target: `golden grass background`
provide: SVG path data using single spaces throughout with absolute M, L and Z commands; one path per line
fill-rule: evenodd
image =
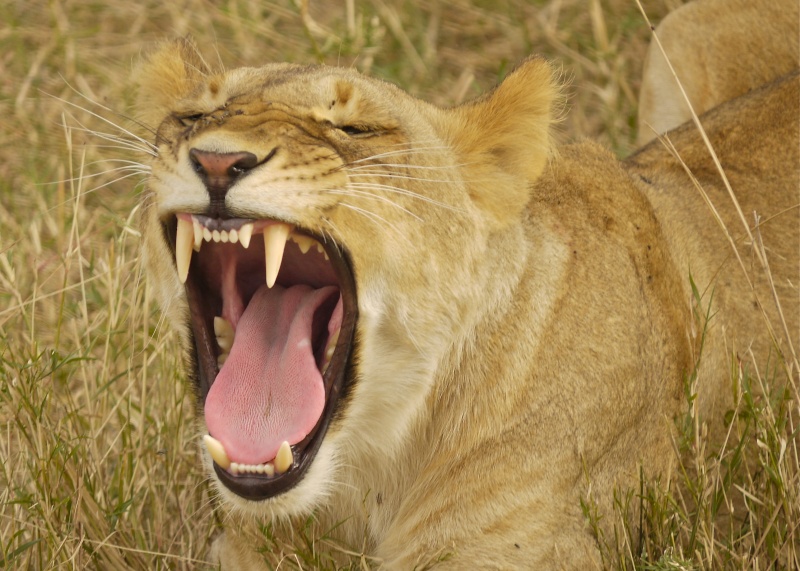
M 143 158 L 119 139 L 132 139 L 116 126 L 144 134 L 130 118 L 134 93 L 128 76 L 141 53 L 165 37 L 192 35 L 209 59 L 230 67 L 275 61 L 318 62 L 351 66 L 396 83 L 414 94 L 440 104 L 454 104 L 488 89 L 528 53 L 540 53 L 560 63 L 569 82 L 569 111 L 560 128 L 563 141 L 586 136 L 603 141 L 622 157 L 632 150 L 641 67 L 650 34 L 633 0 L 371 0 L 183 1 L 4 0 L 0 10 L 0 567 L 15 569 L 203 569 L 210 538 L 220 530 L 207 484 L 198 463 L 191 399 L 182 378 L 175 340 L 154 306 L 140 267 L 136 207 L 143 175 L 135 162 Z M 771 401 L 744 392 L 741 409 L 732 415 L 735 444 L 720 453 L 707 450 L 698 434 L 687 434 L 689 458 L 670 483 L 656 483 L 619 498 L 618 536 L 597 538 L 608 569 L 790 569 L 799 565 L 800 513 L 796 403 L 776 390 Z M 335 568 L 321 552 L 330 546 L 310 528 L 276 565 L 280 568 Z M 680 0 L 650 0 L 643 4 L 654 23 L 681 4 Z M 378 563 L 359 555 L 360 546 L 346 546 L 355 553 L 347 569 L 377 568 Z M 631 506 L 645 507 L 641 533 L 632 531 Z M 735 496 L 746 511 L 725 516 Z M 594 521 L 590 497 L 585 504 L 588 525 Z M 781 381 L 753 378 L 753 384 Z M 271 547 L 267 529 L 263 546 Z

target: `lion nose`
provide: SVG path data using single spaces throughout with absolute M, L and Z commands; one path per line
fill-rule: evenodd
M 259 163 L 257 156 L 249 152 L 219 153 L 204 151 L 194 148 L 189 151 L 190 159 L 194 168 L 203 180 L 210 195 L 213 210 L 219 208 L 224 209 L 225 195 L 239 177 L 256 167 Z

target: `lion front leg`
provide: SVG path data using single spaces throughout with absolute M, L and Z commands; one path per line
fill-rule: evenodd
M 519 569 L 588 571 L 602 568 L 598 546 L 588 527 L 582 524 L 582 517 L 577 514 L 542 514 L 533 520 L 533 526 L 529 514 L 519 514 L 497 522 L 494 526 L 476 531 L 470 535 L 449 538 L 433 537 L 444 526 L 453 524 L 431 521 L 427 532 L 420 533 L 417 537 L 391 538 L 379 548 L 383 561 L 382 570 L 393 571 L 403 571 L 413 569 L 432 569 L 444 571 L 468 569 L 503 570 Z

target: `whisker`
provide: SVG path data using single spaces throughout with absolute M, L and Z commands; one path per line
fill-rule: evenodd
M 101 115 L 77 104 L 50 94 L 47 95 L 60 102 L 71 107 L 79 109 L 104 122 L 110 125 L 121 132 L 140 142 L 152 151 L 157 152 L 157 147 L 153 144 L 120 125 Z M 96 102 L 94 102 L 76 90 L 76 93 L 91 103 L 112 113 L 119 114 L 112 110 Z M 140 126 L 147 128 L 145 125 Z M 65 125 L 65 127 L 70 127 Z
M 150 171 L 149 167 L 136 163 L 132 163 L 131 165 L 119 167 L 89 174 L 82 174 L 78 176 L 65 178 L 47 182 L 37 183 L 38 186 L 44 186 L 56 183 L 74 183 L 82 180 L 86 180 L 117 172 L 128 172 L 129 174 L 125 177 L 139 174 L 144 175 L 148 175 Z M 87 166 L 104 162 L 109 161 L 97 161 L 92 163 L 88 163 Z
M 139 140 L 131 140 L 112 133 L 91 129 L 86 127 L 79 121 L 75 117 L 71 116 L 72 119 L 76 121 L 78 126 L 67 126 L 71 130 L 81 132 L 102 140 L 113 142 L 119 144 L 119 148 L 126 150 L 132 150 L 148 154 L 155 157 L 158 154 L 152 149 L 156 149 L 153 145 L 147 146 L 141 144 Z
M 352 161 L 348 164 L 353 164 L 362 163 L 375 160 L 375 159 L 393 156 L 411 156 L 415 154 L 420 154 L 426 151 L 446 149 L 447 147 L 439 145 L 441 146 L 417 147 L 410 149 L 402 149 L 384 152 L 385 153 L 380 153 Z
M 367 178 L 374 177 L 389 178 L 424 182 L 445 183 L 450 183 L 454 182 L 453 179 L 436 179 L 432 178 L 416 177 L 408 175 L 388 173 L 384 171 L 363 171 L 365 172 L 349 173 L 351 177 L 363 177 Z
M 131 121 L 156 136 L 157 132 L 156 129 L 136 119 L 123 114 L 111 108 L 91 99 L 83 93 L 74 87 L 62 76 L 62 79 L 69 88 L 80 97 L 95 106 L 124 119 Z M 100 118 L 110 123 L 119 129 L 125 131 L 122 127 L 111 122 L 100 116 Z M 90 113 L 92 112 L 76 104 L 72 104 L 72 105 Z M 129 133 L 134 137 L 138 138 L 134 133 Z M 49 94 L 52 97 L 56 97 Z
M 357 197 L 358 196 L 362 196 L 366 198 L 380 201 L 388 204 L 400 210 L 419 221 L 423 220 L 418 216 L 404 207 L 396 203 L 389 198 L 365 191 L 352 189 L 329 189 L 324 191 L 330 194 L 334 194 Z
M 378 215 L 374 213 L 344 202 L 340 202 L 339 205 L 349 209 L 364 216 L 368 220 L 374 223 L 382 229 L 387 227 L 393 231 L 398 236 L 405 240 L 409 247 L 414 246 L 404 232 L 401 232 L 397 227 Z
M 357 174 L 370 174 L 381 175 L 387 172 L 380 169 L 393 169 L 391 172 L 395 170 L 412 170 L 451 171 L 455 168 L 467 166 L 466 164 L 457 164 L 445 166 L 404 164 L 402 163 L 373 163 L 351 167 L 347 167 L 347 171 Z
M 401 187 L 377 183 L 357 182 L 348 182 L 348 186 L 358 189 L 371 189 L 384 191 L 414 198 L 445 209 L 455 212 L 464 213 L 463 209 L 455 207 Z
M 119 177 L 87 190 L 82 191 L 81 194 L 85 195 L 97 191 L 120 181 L 143 174 L 150 174 L 148 173 L 133 172 Z M 114 172 L 113 170 L 106 172 Z

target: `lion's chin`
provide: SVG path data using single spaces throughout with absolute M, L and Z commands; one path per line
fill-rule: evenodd
M 327 439 L 320 447 L 301 479 L 292 487 L 280 494 L 256 500 L 246 498 L 230 489 L 219 477 L 216 463 L 207 454 L 204 464 L 221 499 L 225 510 L 235 516 L 246 518 L 253 517 L 261 519 L 279 520 L 307 516 L 326 503 L 330 497 L 337 467 L 335 448 Z
M 316 460 L 332 419 L 350 391 L 349 366 L 357 318 L 356 289 L 347 254 L 340 245 L 316 237 L 283 221 L 215 217 L 178 213 L 164 222 L 165 237 L 175 253 L 178 275 L 185 283 L 194 348 L 195 376 L 198 398 L 209 432 L 203 439 L 217 479 L 224 491 L 244 500 L 244 506 L 284 494 L 305 479 Z

